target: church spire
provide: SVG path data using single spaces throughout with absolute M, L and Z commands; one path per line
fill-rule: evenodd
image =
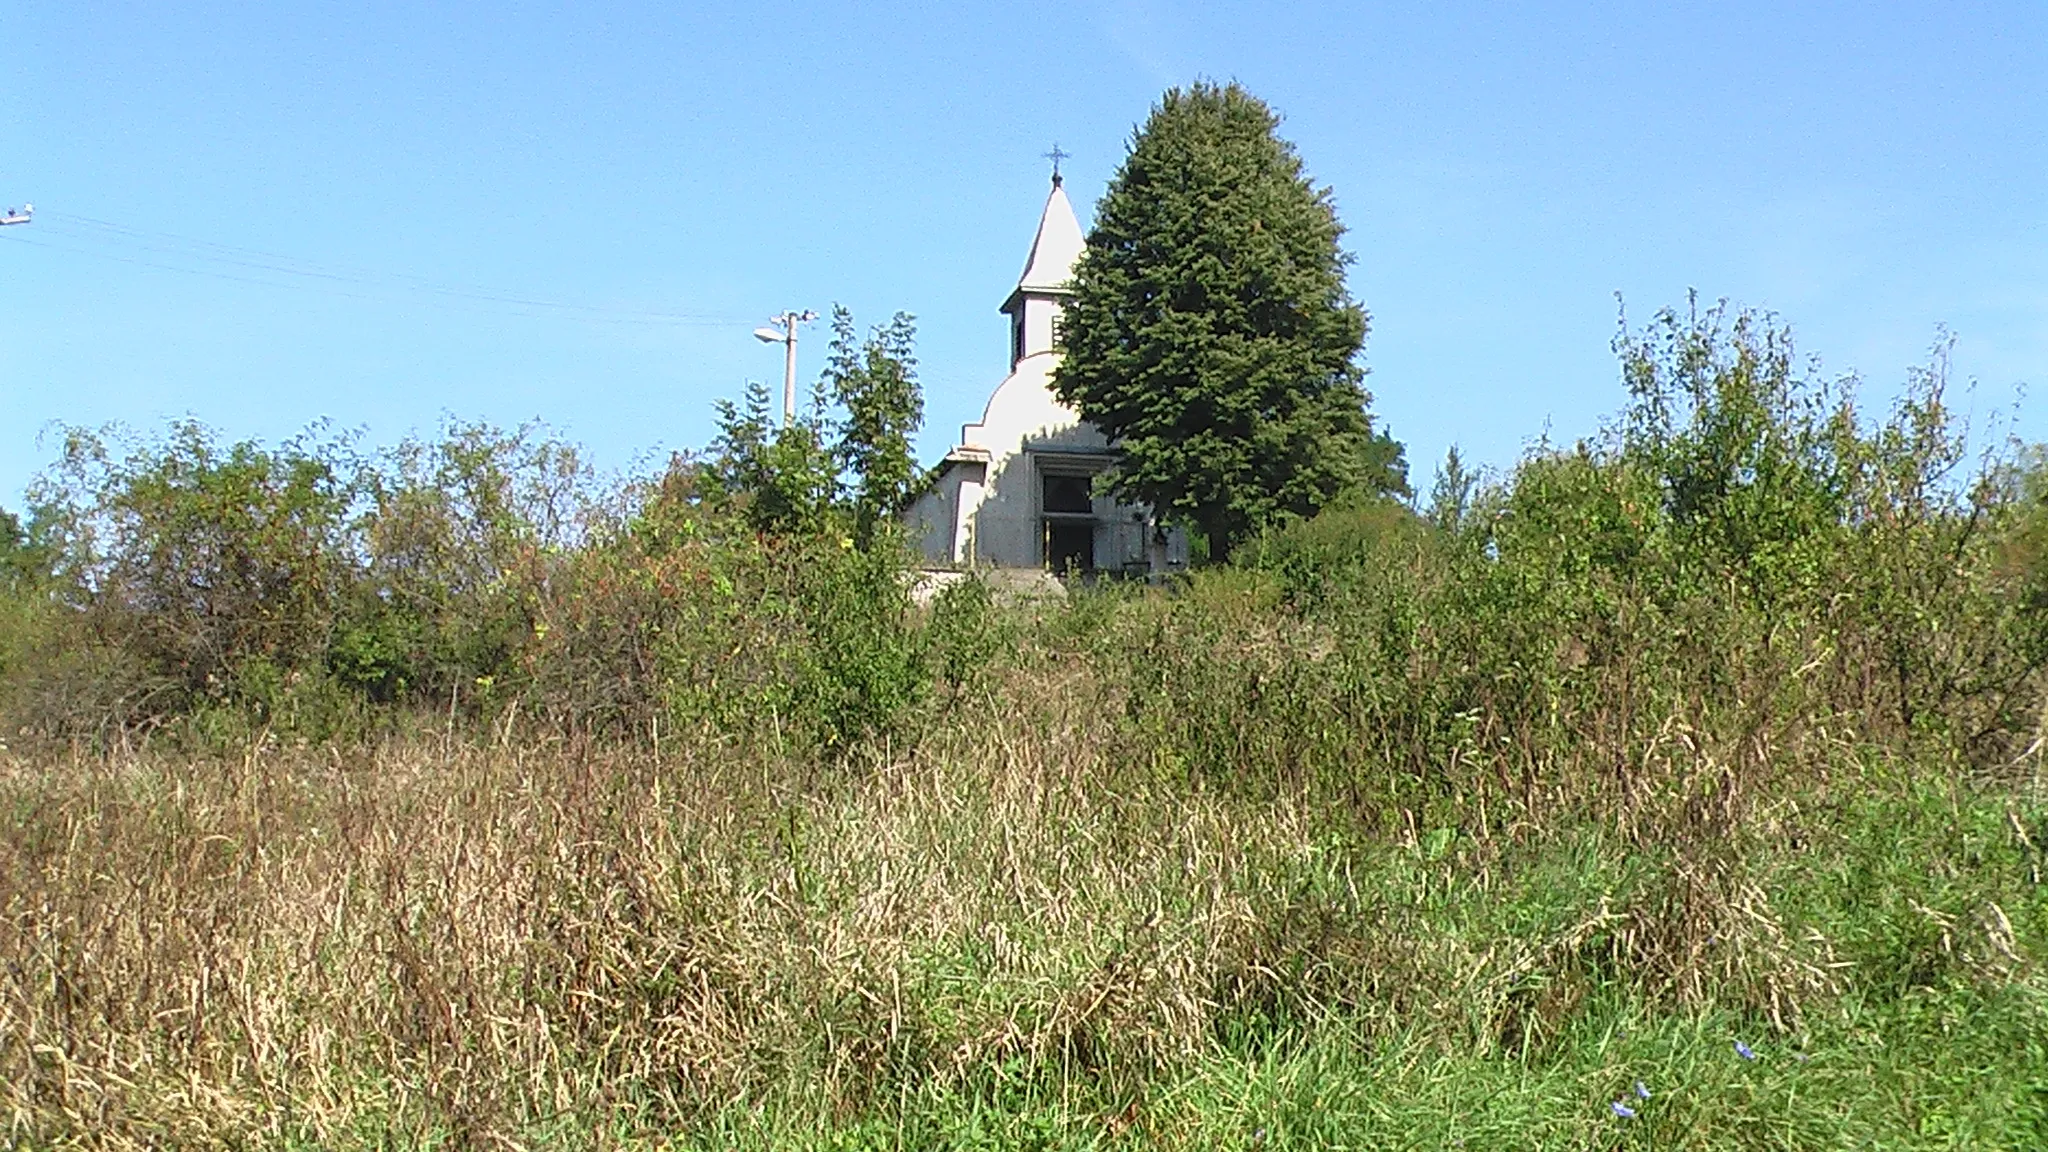
M 1045 204 L 1034 240 L 1020 281 L 1002 310 L 1009 311 L 1018 296 L 1036 294 L 1062 294 L 1066 291 L 1074 265 L 1082 253 L 1085 242 L 1080 226 L 1059 178 L 1055 173 L 1053 185 Z
M 1063 299 L 1069 294 L 1073 270 L 1085 247 L 1085 239 L 1056 169 L 1053 181 L 1023 273 L 1000 310 L 1011 317 L 1011 361 L 1013 366 L 1030 356 L 1056 349 L 1059 318 Z

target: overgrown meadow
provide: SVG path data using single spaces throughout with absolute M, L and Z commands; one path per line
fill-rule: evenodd
M 73 432 L 0 545 L 0 1131 L 11 1146 L 899 1148 L 2034 1148 L 2048 1146 L 2048 786 L 2048 467 L 2019 445 L 1966 457 L 1938 353 L 1883 412 L 1806 366 L 1767 317 L 1668 312 L 1616 341 L 1626 393 L 1609 428 L 1584 444 L 1538 446 L 1506 475 L 1470 477 L 1451 460 L 1415 507 L 1362 501 L 1279 527 L 1171 587 L 1076 583 L 1063 601 L 1016 602 L 972 579 L 916 604 L 901 541 L 822 501 L 797 521 L 760 515 L 773 491 L 715 460 L 625 479 L 598 477 L 545 432 L 462 426 L 381 452 L 317 432 L 278 447 L 222 443 L 194 424 L 146 440 Z

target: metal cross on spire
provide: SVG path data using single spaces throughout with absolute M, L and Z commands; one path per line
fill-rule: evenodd
M 1051 150 L 1042 156 L 1052 161 L 1052 182 L 1055 187 L 1059 187 L 1062 182 L 1060 167 L 1061 161 L 1072 156 L 1066 152 L 1055 142 Z

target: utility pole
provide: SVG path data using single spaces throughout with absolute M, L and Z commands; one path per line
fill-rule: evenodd
M 780 327 L 765 327 L 754 330 L 756 337 L 766 343 L 783 343 L 785 347 L 784 411 L 784 428 L 793 424 L 796 410 L 795 375 L 796 361 L 797 325 L 814 321 L 818 317 L 814 311 L 807 310 L 802 312 L 786 312 L 771 319 L 770 324 Z
M 26 224 L 31 222 L 33 208 L 32 204 L 25 204 L 21 209 L 17 210 L 11 207 L 5 210 L 5 214 L 0 216 L 0 226 L 9 225 Z

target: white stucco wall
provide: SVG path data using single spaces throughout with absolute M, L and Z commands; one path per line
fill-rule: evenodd
M 1040 451 L 1080 454 L 1107 454 L 1108 444 L 1097 430 L 1082 423 L 1076 413 L 1058 402 L 1050 388 L 1050 376 L 1058 356 L 1045 350 L 1021 360 L 992 395 L 980 422 L 963 427 L 962 444 L 984 446 L 991 452 L 986 491 L 974 518 L 974 557 L 977 562 L 1000 567 L 1034 567 L 1043 563 L 1038 481 L 1030 454 Z
M 905 517 L 930 564 L 1033 569 L 1044 565 L 1043 476 L 1049 471 L 1071 474 L 1101 470 L 1112 460 L 1107 438 L 1055 398 L 1049 381 L 1058 356 L 1046 352 L 1026 357 L 992 394 L 981 420 L 962 428 L 962 451 L 986 451 L 990 463 L 953 463 Z M 1186 564 L 1185 542 L 1174 532 L 1162 549 L 1143 510 L 1099 495 L 1093 499 L 1095 563 L 1099 570 L 1168 569 Z
M 1060 357 L 1055 350 L 1055 329 L 1072 270 L 1084 247 L 1081 232 L 1063 191 L 1055 182 L 1022 278 L 1002 309 L 1011 319 L 1012 372 L 996 387 L 979 422 L 966 425 L 953 456 L 959 458 L 905 514 L 929 564 L 1035 568 L 1045 564 L 1046 509 L 1042 508 L 1043 477 L 1049 470 L 1069 475 L 1097 473 L 1113 458 L 1105 436 L 1056 399 L 1049 382 Z M 1099 496 L 1092 501 L 1094 559 L 1098 570 L 1149 568 L 1155 572 L 1185 566 L 1187 553 L 1184 535 L 1174 531 L 1162 545 L 1143 510 Z
M 904 522 L 921 555 L 933 562 L 953 563 L 952 544 L 956 522 L 959 481 L 956 466 L 947 469 L 932 486 L 915 500 L 904 515 Z
M 1064 308 L 1058 299 L 1044 296 L 1028 296 L 1019 302 L 1022 319 L 1025 353 L 1027 357 L 1053 351 L 1055 344 L 1055 325 Z

